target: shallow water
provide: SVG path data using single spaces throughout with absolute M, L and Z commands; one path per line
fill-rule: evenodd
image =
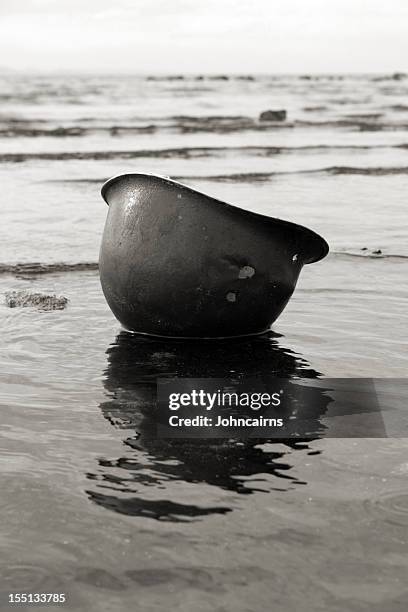
M 157 375 L 212 376 L 244 375 L 400 377 L 406 374 L 407 230 L 405 204 L 407 169 L 408 80 L 375 80 L 371 77 L 309 80 L 291 77 L 220 81 L 187 79 L 175 81 L 115 78 L 8 77 L 3 78 L 0 114 L 0 172 L 3 196 L 0 235 L 0 292 L 21 288 L 60 294 L 71 300 L 66 310 L 50 312 L 0 305 L 2 344 L 0 350 L 1 454 L 0 609 L 7 609 L 7 592 L 66 592 L 72 610 L 158 610 L 173 606 L 183 610 L 403 611 L 407 608 L 408 446 L 407 439 L 324 439 L 293 443 L 223 443 L 158 441 L 152 436 L 149 416 Z M 250 209 L 307 224 L 327 238 L 333 251 L 325 261 L 304 268 L 296 292 L 268 338 L 216 344 L 177 344 L 141 339 L 122 332 L 105 304 L 95 267 L 107 207 L 98 195 L 101 181 L 115 173 L 141 169 L 177 177 L 202 190 Z M 259 112 L 268 108 L 287 108 L 287 124 L 262 126 L 256 121 Z M 89 269 L 77 270 L 76 263 L 89 263 Z

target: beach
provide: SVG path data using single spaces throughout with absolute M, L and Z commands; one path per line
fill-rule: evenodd
M 406 609 L 406 532 L 408 524 L 407 438 L 359 439 L 335 438 L 283 443 L 205 442 L 175 444 L 153 438 L 149 417 L 157 376 L 204 376 L 255 375 L 395 379 L 406 376 L 408 357 L 406 348 L 408 236 L 405 203 L 408 171 L 408 79 L 401 75 L 176 76 L 52 76 L 7 74 L 0 78 L 0 175 L 2 183 L 2 222 L 0 228 L 0 293 L 20 290 L 65 296 L 69 301 L 64 309 L 11 308 L 1 299 L 0 401 L 3 409 L 1 432 L 1 592 L 66 592 L 66 608 L 78 610 L 160 609 L 164 605 L 188 611 L 224 610 L 397 611 Z M 244 208 L 305 225 L 325 237 L 331 248 L 327 258 L 303 269 L 294 294 L 267 341 L 180 344 L 137 337 L 122 331 L 105 302 L 98 278 L 98 252 L 107 211 L 99 187 L 112 175 L 140 171 L 165 175 Z M 259 113 L 269 109 L 286 109 L 286 121 L 259 121 Z

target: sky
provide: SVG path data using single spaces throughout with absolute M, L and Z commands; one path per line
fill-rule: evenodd
M 385 72 L 408 71 L 408 0 L 113 0 L 0 0 L 0 69 L 38 72 L 73 71 L 77 72 L 166 73 L 258 73 Z

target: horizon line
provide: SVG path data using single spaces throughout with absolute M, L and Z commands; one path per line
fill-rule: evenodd
M 408 77 L 408 71 L 400 69 L 395 69 L 388 71 L 342 71 L 336 70 L 331 72 L 325 71 L 275 71 L 271 72 L 257 71 L 238 71 L 234 70 L 230 71 L 185 71 L 181 72 L 167 71 L 152 71 L 108 70 L 90 69 L 84 70 L 80 68 L 48 69 L 18 68 L 13 68 L 5 66 L 0 66 L 0 75 L 6 74 L 25 75 L 28 73 L 40 75 L 46 75 L 50 74 L 55 75 L 73 74 L 82 75 L 96 74 L 112 76 L 116 75 L 125 76 L 165 76 L 169 77 L 202 76 L 220 77 L 225 76 L 291 76 L 330 76 L 334 75 L 345 76 L 367 76 L 396 75 Z

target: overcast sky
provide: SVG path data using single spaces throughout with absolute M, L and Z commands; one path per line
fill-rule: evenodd
M 161 73 L 202 72 L 268 73 L 284 72 L 375 72 L 408 71 L 408 0 L 112 0 L 0 0 L 0 68 L 45 72 L 60 70 L 111 72 Z

